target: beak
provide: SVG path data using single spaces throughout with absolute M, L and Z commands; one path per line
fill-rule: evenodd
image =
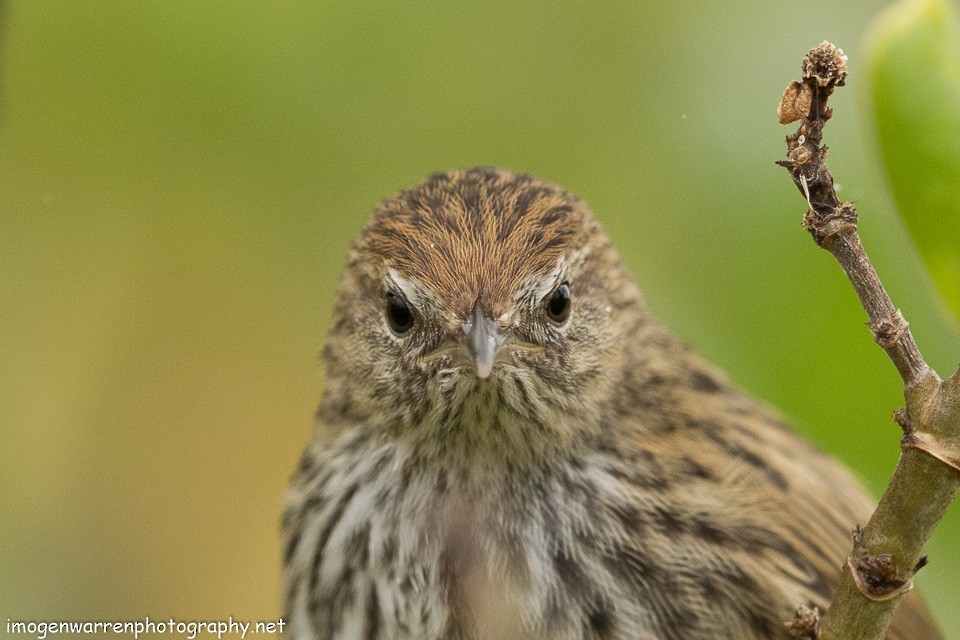
M 477 376 L 482 379 L 488 378 L 491 374 L 497 353 L 506 336 L 500 332 L 499 323 L 487 316 L 478 300 L 475 304 L 470 319 L 463 323 L 464 342 L 471 355 Z

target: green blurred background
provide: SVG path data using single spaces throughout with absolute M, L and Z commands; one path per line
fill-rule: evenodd
M 929 282 L 893 208 L 871 142 L 864 137 L 860 37 L 885 2 L 679 2 L 461 3 L 341 2 L 35 2 L 6 4 L 0 29 L 0 619 L 142 617 L 267 619 L 279 615 L 278 521 L 284 487 L 309 432 L 324 379 L 317 357 L 328 325 L 336 282 L 349 243 L 379 199 L 435 170 L 487 163 L 536 174 L 583 195 L 603 221 L 660 317 L 742 384 L 788 414 L 802 431 L 856 468 L 878 494 L 897 459 L 899 431 L 888 415 L 902 403 L 898 376 L 864 326 L 865 317 L 838 266 L 799 227 L 805 204 L 775 160 L 784 155 L 787 129 L 776 124 L 776 102 L 807 49 L 829 38 L 851 55 L 849 88 L 838 93 L 827 140 L 842 196 L 858 201 L 863 241 L 932 366 L 948 375 L 960 359 L 960 338 Z M 931 563 L 918 580 L 950 637 L 960 639 L 960 509 L 955 505 L 929 548 Z

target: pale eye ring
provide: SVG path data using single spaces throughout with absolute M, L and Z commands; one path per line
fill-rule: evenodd
M 546 309 L 548 317 L 554 322 L 561 325 L 564 324 L 569 317 L 571 308 L 571 298 L 570 289 L 568 283 L 564 282 L 554 290 L 547 302 Z
M 385 316 L 390 327 L 396 335 L 401 335 L 409 331 L 414 326 L 414 316 L 407 302 L 399 295 L 392 292 L 388 292 L 386 298 Z

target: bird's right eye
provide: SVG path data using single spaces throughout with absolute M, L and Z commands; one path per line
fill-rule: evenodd
M 550 319 L 561 326 L 568 318 L 570 314 L 570 305 L 571 299 L 569 286 L 565 281 L 554 291 L 547 303 L 547 314 Z
M 399 295 L 392 292 L 388 292 L 386 298 L 386 309 L 385 313 L 390 328 L 398 335 L 403 334 L 410 330 L 414 324 L 414 318 L 409 306 L 405 300 Z

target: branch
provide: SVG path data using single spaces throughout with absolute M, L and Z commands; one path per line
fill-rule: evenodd
M 901 457 L 880 503 L 865 527 L 856 526 L 853 532 L 853 545 L 831 606 L 817 628 L 821 640 L 882 640 L 896 607 L 912 586 L 912 577 L 927 561 L 922 551 L 960 486 L 960 370 L 944 383 L 925 362 L 900 310 L 893 305 L 862 245 L 857 230 L 857 213 L 853 203 L 838 200 L 832 175 L 825 161 L 828 149 L 821 145 L 824 126 L 833 114 L 827 103 L 835 88 L 843 86 L 847 76 L 846 55 L 826 41 L 803 57 L 801 81 L 790 82 L 782 97 L 777 113 L 782 124 L 803 120 L 797 132 L 786 137 L 788 159 L 777 163 L 786 168 L 809 205 L 803 223 L 818 245 L 831 252 L 849 278 L 867 314 L 874 339 L 888 355 L 904 381 L 906 407 L 893 416 L 904 430 Z

